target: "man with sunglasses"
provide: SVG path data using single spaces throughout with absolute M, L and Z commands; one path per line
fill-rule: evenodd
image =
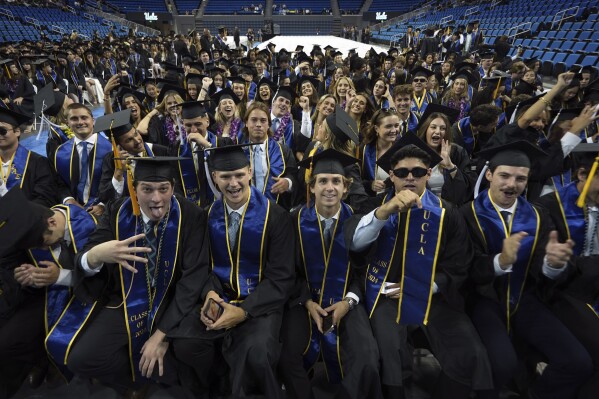
M 411 72 L 413 76 L 412 81 L 413 92 L 412 101 L 412 106 L 411 110 L 419 117 L 424 114 L 425 111 L 428 104 L 429 104 L 437 101 L 434 95 L 426 90 L 428 82 L 428 78 L 434 74 L 433 72 L 421 66 L 413 68 Z
M 31 117 L 0 107 L 0 197 L 4 196 L 12 187 L 18 187 L 23 191 L 27 199 L 41 205 L 50 207 L 56 204 L 54 193 L 56 189 L 47 158 L 30 151 L 19 143 L 21 132 L 20 126 L 29 122 Z
M 365 253 L 368 259 L 366 271 L 364 300 L 381 356 L 381 376 L 385 398 L 404 398 L 403 385 L 410 372 L 411 356 L 407 342 L 408 332 L 420 327 L 427 339 L 432 352 L 440 363 L 442 370 L 433 393 L 433 398 L 468 398 L 471 390 L 488 389 L 492 387 L 491 369 L 482 344 L 471 322 L 463 310 L 464 302 L 459 290 L 466 277 L 472 256 L 470 241 L 461 215 L 426 188 L 433 167 L 441 161 L 440 157 L 412 133 L 407 133 L 376 163 L 389 172 L 393 188 L 377 197 L 380 206 L 365 216 L 348 221 L 346 234 L 352 234 L 351 250 Z

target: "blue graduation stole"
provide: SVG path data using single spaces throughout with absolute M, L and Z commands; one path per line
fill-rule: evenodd
M 498 129 L 502 127 L 508 123 L 508 121 L 505 112 L 502 112 L 499 116 L 498 121 L 496 127 L 496 129 Z
M 411 111 L 415 113 L 419 118 L 423 115 L 429 103 L 433 102 L 433 98 L 431 94 L 425 89 L 422 94 L 419 100 L 414 92 L 412 98 L 412 102 Z
M 252 185 L 247 204 L 240 221 L 236 248 L 232 248 L 228 235 L 228 213 L 223 199 L 215 201 L 209 209 L 208 218 L 208 225 L 210 242 L 212 269 L 225 288 L 234 295 L 230 296 L 225 295 L 223 299 L 232 304 L 239 304 L 249 295 L 253 292 L 262 279 L 262 271 L 265 248 L 264 244 L 271 202 Z
M 142 264 L 138 265 L 139 272 L 135 274 L 119 266 L 121 286 L 124 306 L 124 315 L 128 334 L 130 362 L 133 381 L 139 380 L 143 381 L 145 377 L 141 376 L 138 365 L 141 357 L 140 350 L 149 337 L 154 328 L 155 317 L 162 305 L 172 281 L 177 266 L 181 229 L 181 216 L 180 205 L 177 199 L 173 196 L 170 202 L 170 211 L 158 225 L 157 234 L 157 254 L 154 287 L 149 280 L 153 278 L 147 275 L 147 265 Z M 142 217 L 133 215 L 131 200 L 129 197 L 121 206 L 116 216 L 117 220 L 116 240 L 123 240 L 144 232 Z M 147 246 L 143 239 L 130 244 L 130 247 L 140 247 Z
M 361 165 L 362 173 L 364 180 L 374 180 L 375 176 L 377 155 L 376 140 L 363 147 L 363 153 Z
M 69 138 L 66 134 L 61 128 L 50 125 L 49 132 L 49 138 L 52 138 L 60 144 L 62 144 L 68 141 L 70 139 Z
M 353 212 L 349 206 L 341 202 L 341 209 L 339 215 L 339 219 L 335 222 L 330 247 L 326 249 L 323 233 L 324 227 L 314 206 L 308 208 L 304 205 L 298 214 L 298 232 L 302 261 L 313 301 L 325 308 L 335 303 L 342 301 L 346 294 L 350 267 L 350 261 L 343 233 L 343 223 L 352 216 Z M 313 319 L 310 327 L 310 343 L 304 352 L 304 367 L 309 370 L 313 367 L 321 353 L 323 357 L 327 371 L 328 380 L 333 383 L 340 383 L 343 377 L 343 371 L 340 363 L 339 340 L 336 328 L 328 334 L 324 335 L 319 332 Z
M 476 144 L 476 139 L 472 133 L 470 122 L 470 117 L 466 117 L 458 121 L 457 127 L 462 135 L 464 143 L 464 147 L 471 156 L 473 151 Z
M 105 156 L 113 151 L 111 142 L 101 134 L 97 134 L 97 140 L 93 149 L 90 153 L 90 160 L 93 167 L 92 173 L 90 177 L 89 199 L 79 198 L 78 193 L 73 193 L 77 201 L 85 207 L 89 207 L 95 203 L 97 198 L 102 170 L 102 163 Z M 75 154 L 77 150 L 74 139 L 72 139 L 58 147 L 55 156 L 54 165 L 61 179 L 70 187 L 73 176 L 73 167 L 78 158 Z M 80 171 L 79 176 L 88 171 Z
M 252 81 L 249 85 L 247 95 L 248 101 L 252 101 L 255 99 L 257 90 L 257 86 L 256 83 Z
M 419 120 L 418 116 L 413 112 L 410 112 L 408 120 L 408 131 L 411 131 L 416 132 L 418 126 Z
M 178 157 L 190 158 L 188 159 L 178 161 L 178 167 L 185 197 L 199 206 L 204 206 L 201 201 L 200 177 L 204 170 L 197 170 L 193 158 L 193 150 L 191 144 L 186 141 L 188 140 L 183 140 L 179 147 L 178 152 Z M 216 147 L 218 142 L 218 137 L 213 133 L 208 131 L 206 137 L 213 147 Z M 212 194 L 207 194 L 207 199 L 212 203 Z M 202 156 L 199 152 L 197 156 Z
M 423 209 L 412 207 L 406 214 L 405 231 L 400 232 L 400 213 L 391 215 L 380 234 L 374 259 L 367 267 L 365 286 L 365 296 L 366 306 L 371 317 L 381 294 L 381 290 L 386 280 L 397 253 L 402 257 L 401 265 L 402 269 L 400 285 L 400 297 L 398 305 L 398 314 L 396 322 L 405 325 L 426 325 L 433 293 L 434 279 L 437 264 L 445 214 L 441 200 L 429 190 L 425 190 L 421 197 Z M 391 200 L 395 194 L 392 190 L 386 197 L 384 202 Z
M 571 170 L 567 170 L 561 174 L 556 175 L 551 177 L 552 184 L 553 184 L 556 190 L 558 190 L 564 187 L 572 182 L 571 175 Z
M 13 155 L 12 161 L 9 168 L 5 183 L 8 190 L 15 186 L 22 188 L 24 183 L 26 174 L 29 160 L 31 152 L 21 145 L 18 145 L 17 149 Z
M 389 107 L 389 102 L 387 98 L 382 98 L 381 101 L 380 106 L 376 107 L 376 101 L 374 95 L 371 95 L 370 98 L 373 104 L 375 104 L 375 108 L 382 109 L 388 109 Z
M 265 150 L 267 155 L 267 160 L 266 183 L 263 188 L 262 194 L 268 198 L 278 203 L 280 194 L 274 195 L 276 194 L 271 193 L 271 189 L 275 182 L 274 177 L 280 177 L 286 172 L 286 165 L 282 147 L 280 143 L 269 137 L 265 143 Z M 253 164 L 253 151 L 250 151 L 249 147 L 243 148 L 252 166 Z
M 45 309 L 45 329 L 47 336 L 45 340 L 45 346 L 50 358 L 65 377 L 69 379 L 73 376 L 66 367 L 66 362 L 71 345 L 83 324 L 96 304 L 83 304 L 72 297 L 70 288 L 66 286 L 52 285 L 46 288 Z M 66 213 L 66 219 L 67 227 L 70 232 L 74 253 L 77 254 L 86 244 L 90 234 L 95 230 L 97 222 L 93 216 L 77 205 L 57 205 L 51 209 L 60 210 Z M 48 247 L 37 249 L 30 249 L 29 254 L 35 266 L 40 268 L 39 261 L 53 261 L 60 269 L 64 268 Z
M 498 208 L 492 200 L 487 189 L 481 193 L 472 203 L 473 214 L 485 243 L 486 251 L 490 254 L 502 253 L 503 240 L 514 232 L 527 232 L 528 236 L 523 238 L 517 255 L 517 261 L 513 264 L 512 271 L 505 277 L 502 289 L 506 298 L 505 308 L 508 331 L 510 327 L 510 318 L 517 310 L 524 289 L 530 266 L 538 240 L 540 220 L 537 210 L 522 197 L 518 198 L 515 210 L 511 218 L 509 226 L 505 224 Z
M 580 194 L 577 188 L 576 182 L 571 183 L 558 189 L 554 192 L 560 209 L 560 213 L 567 231 L 568 239 L 574 240 L 576 244 L 573 249 L 574 255 L 576 256 L 580 256 L 584 248 L 585 238 L 585 212 L 583 208 L 580 208 L 575 204 Z

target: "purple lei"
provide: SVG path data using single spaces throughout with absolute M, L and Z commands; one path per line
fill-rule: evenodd
M 280 119 L 279 128 L 275 131 L 273 138 L 275 141 L 280 142 L 282 136 L 284 139 L 284 133 L 291 119 L 291 114 L 289 113 L 281 118 Z
M 466 108 L 467 101 L 460 99 L 461 100 L 456 103 L 453 99 L 448 101 L 448 106 L 455 109 L 459 110 L 460 112 L 458 119 L 459 120 L 460 120 L 467 116 L 465 108 Z
M 176 125 L 172 118 L 168 114 L 165 118 L 166 137 L 167 137 L 169 144 L 173 144 L 178 140 L 179 136 L 176 129 Z M 185 138 L 186 137 L 186 133 L 183 126 L 181 126 L 182 132 L 181 132 L 183 137 Z
M 232 120 L 230 128 L 229 135 L 234 144 L 237 144 L 237 139 L 241 122 L 241 118 L 236 118 Z M 216 130 L 216 135 L 220 137 L 223 135 L 223 126 L 219 125 L 218 126 Z

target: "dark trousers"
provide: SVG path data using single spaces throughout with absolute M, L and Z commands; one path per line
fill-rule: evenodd
M 597 398 L 599 391 L 599 318 L 595 312 L 584 302 L 567 294 L 563 294 L 551 305 L 551 309 L 563 323 L 586 349 L 592 358 L 594 369 L 594 374 L 581 387 L 578 395 L 578 399 L 592 399 Z
M 491 368 L 485 349 L 474 327 L 466 314 L 452 308 L 440 297 L 434 295 L 429 314 L 429 320 L 427 325 L 422 327 L 433 353 L 441 365 L 442 371 L 433 394 L 433 398 L 468 398 L 471 389 L 487 389 L 492 387 Z M 395 375 L 402 370 L 401 362 L 406 360 L 404 354 L 408 352 L 405 327 L 396 324 L 397 312 L 397 300 L 391 300 L 384 298 L 380 298 L 371 320 L 371 324 L 379 346 L 381 357 L 383 384 L 394 386 L 400 385 L 401 381 Z
M 281 387 L 276 377 L 275 372 L 280 353 L 279 335 L 281 324 L 281 313 L 273 314 L 252 318 L 227 331 L 222 339 L 222 347 L 219 339 L 200 338 L 196 339 L 174 339 L 173 344 L 176 356 L 181 361 L 194 369 L 196 376 L 208 376 L 214 364 L 215 357 L 220 350 L 230 369 L 231 389 L 233 398 L 244 398 L 259 395 L 275 399 L 282 397 Z M 209 380 L 205 379 L 199 383 L 207 384 Z M 207 391 L 208 387 L 204 385 L 201 390 Z M 194 353 L 193 358 L 185 354 Z
M 44 295 L 36 295 L 29 297 L 22 303 L 11 317 L 5 320 L 0 320 L 0 398 L 10 396 L 19 389 L 23 381 L 31 369 L 46 356 L 43 342 L 45 333 L 44 320 Z
M 521 299 L 518 310 L 511 319 L 512 333 L 547 358 L 548 364 L 540 378 L 536 380 L 531 390 L 540 399 L 563 399 L 574 398 L 579 387 L 592 373 L 592 363 L 588 352 L 564 325 L 538 298 L 535 294 L 525 293 Z M 518 361 L 518 357 L 506 328 L 505 316 L 499 304 L 489 299 L 481 297 L 477 299 L 472 311 L 472 320 L 486 348 L 492 365 L 496 396 L 502 387 L 514 376 Z
M 376 342 L 373 337 L 366 313 L 361 304 L 353 310 L 347 313 L 341 321 L 338 332 L 338 341 L 341 367 L 343 371 L 343 379 L 336 394 L 336 398 L 381 398 L 382 394 L 378 368 L 379 356 Z M 281 334 L 283 347 L 279 364 L 279 374 L 285 385 L 287 398 L 300 399 L 306 399 L 314 397 L 308 375 L 303 365 L 303 354 L 309 342 L 311 320 L 307 311 L 303 306 L 296 306 L 286 310 L 283 319 Z
M 131 361 L 129 355 L 128 338 L 123 309 L 122 308 L 102 308 L 87 325 L 73 346 L 67 360 L 67 366 L 73 373 L 95 378 L 105 385 L 113 388 L 120 392 L 130 389 L 138 389 L 149 382 L 145 379 L 133 382 L 132 377 Z M 158 376 L 158 365 L 156 364 L 152 375 L 152 379 L 168 385 L 177 384 L 177 374 L 175 361 L 170 348 L 163 360 L 163 377 Z M 134 363 L 132 367 L 139 368 L 139 364 Z

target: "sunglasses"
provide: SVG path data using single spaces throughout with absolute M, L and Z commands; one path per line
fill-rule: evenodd
M 3 127 L 0 127 L 0 135 L 3 136 L 7 134 L 9 130 Z M 9 129 L 12 130 L 14 129 Z
M 423 177 L 428 174 L 428 169 L 420 167 L 416 167 L 411 169 L 405 168 L 399 168 L 392 170 L 393 174 L 397 177 L 400 178 L 406 178 L 411 173 L 414 178 L 419 178 Z
M 413 82 L 418 83 L 424 83 L 428 81 L 427 79 L 413 79 Z

